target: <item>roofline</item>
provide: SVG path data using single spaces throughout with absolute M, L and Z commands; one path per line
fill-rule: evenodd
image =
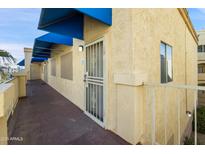
M 200 29 L 202 30 L 198 30 L 195 32 L 205 32 L 205 29 Z
M 192 36 L 197 44 L 198 44 L 198 37 L 196 32 L 190 19 L 188 12 L 186 8 L 178 8 L 178 10 L 184 21 Z
M 205 30 L 197 30 L 196 32 L 197 34 L 204 33 L 205 33 Z

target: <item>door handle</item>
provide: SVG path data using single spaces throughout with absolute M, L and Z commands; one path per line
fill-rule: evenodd
M 84 75 L 84 80 L 82 81 L 86 82 L 87 80 L 88 73 L 87 71 Z

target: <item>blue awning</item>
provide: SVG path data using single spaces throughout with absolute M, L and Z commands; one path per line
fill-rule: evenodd
M 22 60 L 18 63 L 16 64 L 20 66 L 25 66 L 25 60 L 24 59 Z
M 58 34 L 51 33 L 47 33 L 49 34 L 46 34 L 42 36 L 35 39 L 33 50 L 33 56 L 36 57 L 45 57 L 49 58 L 50 57 L 52 45 L 57 44 L 59 44 L 71 46 L 73 45 L 73 39 L 71 37 Z
M 84 16 L 85 15 L 97 20 L 107 25 L 111 26 L 112 24 L 112 9 L 110 8 L 45 8 L 41 10 L 41 14 L 39 22 L 38 29 L 61 34 L 70 36 L 75 38 L 82 39 L 83 39 Z
M 37 57 L 33 57 L 32 56 L 31 63 L 36 62 L 43 62 L 48 60 L 48 58 Z M 25 59 L 22 60 L 18 63 L 16 64 L 20 66 L 25 66 Z
M 31 63 L 38 62 L 43 62 L 48 60 L 48 58 L 36 57 L 32 57 L 31 62 Z

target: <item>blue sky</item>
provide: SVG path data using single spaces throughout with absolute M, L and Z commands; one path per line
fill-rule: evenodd
M 26 47 L 33 47 L 34 39 L 39 36 L 43 34 L 45 34 L 45 32 L 38 30 L 37 29 L 41 9 L 0 9 L 0 49 L 3 49 L 8 51 L 17 58 L 18 62 L 19 61 L 24 58 L 23 48 Z M 197 8 L 191 9 L 192 8 L 188 9 L 189 13 L 189 15 L 196 30 L 198 30 L 205 29 L 205 9 L 195 9 Z
M 195 30 L 200 30 L 204 29 L 205 31 L 205 8 L 190 8 L 188 9 L 189 15 L 194 26 Z
M 26 47 L 33 47 L 34 39 L 39 36 L 45 33 L 45 32 L 38 30 L 37 31 L 38 22 L 40 15 L 40 13 L 41 9 L 0 9 L 0 49 L 3 49 L 9 51 L 15 57 L 16 57 L 18 61 L 24 58 L 23 48 Z

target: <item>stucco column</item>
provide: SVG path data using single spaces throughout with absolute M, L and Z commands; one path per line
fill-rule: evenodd
M 19 94 L 18 93 L 19 97 L 18 95 L 19 98 L 24 97 L 26 97 L 26 76 L 25 72 L 17 72 L 19 73 L 15 73 L 12 75 L 18 79 L 18 92 Z
M 30 80 L 30 67 L 32 55 L 32 50 L 33 52 L 32 48 L 24 48 L 25 60 L 25 70 L 27 77 L 28 80 Z
M 1 127 L 0 132 L 0 145 L 6 145 L 8 141 L 7 140 L 8 135 L 7 132 L 8 131 L 7 128 L 7 119 L 4 117 L 0 117 L 0 129 Z

